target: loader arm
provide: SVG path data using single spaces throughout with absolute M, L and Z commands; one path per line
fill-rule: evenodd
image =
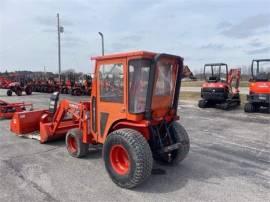
M 52 121 L 52 125 L 51 126 L 54 134 L 59 127 L 61 122 L 65 120 L 64 119 L 66 115 L 70 115 L 71 119 L 75 122 L 78 122 L 80 128 L 82 127 L 82 123 L 84 119 L 84 116 L 88 107 L 86 106 L 91 104 L 89 103 L 91 102 L 85 102 L 75 103 L 71 102 L 68 100 L 62 100 L 59 105 L 53 117 Z

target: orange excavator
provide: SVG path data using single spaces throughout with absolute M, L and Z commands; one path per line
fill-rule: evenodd
M 241 71 L 240 69 L 231 69 L 228 72 L 228 66 L 224 63 L 212 63 L 210 64 L 205 64 L 204 69 L 204 73 L 205 81 L 202 86 L 201 91 L 201 95 L 202 99 L 198 101 L 198 106 L 201 108 L 211 107 L 215 107 L 227 110 L 233 107 L 240 105 L 240 101 L 239 86 Z M 233 84 L 234 81 L 234 86 Z
M 251 68 L 251 74 L 252 76 L 250 80 L 249 87 L 249 95 L 247 95 L 247 101 L 249 101 L 245 104 L 244 111 L 250 113 L 259 111 L 261 107 L 267 108 L 270 114 L 270 59 L 257 59 L 252 61 Z
M 26 136 L 39 139 L 41 143 L 65 137 L 67 150 L 71 156 L 78 158 L 85 156 L 90 145 L 103 144 L 103 157 L 106 170 L 114 183 L 123 188 L 132 188 L 144 182 L 151 174 L 154 159 L 167 164 L 175 164 L 184 160 L 189 151 L 190 144 L 188 135 L 183 126 L 179 123 L 178 108 L 179 95 L 183 70 L 183 60 L 180 56 L 141 51 L 100 56 L 92 58 L 95 62 L 95 73 L 92 83 L 92 91 L 89 101 L 76 103 L 63 99 L 58 106 L 59 93 L 54 93 L 50 100 L 49 109 L 15 113 L 10 123 L 11 131 L 20 136 Z M 38 136 L 32 133 L 39 130 Z

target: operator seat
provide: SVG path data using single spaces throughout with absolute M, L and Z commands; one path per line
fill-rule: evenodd
M 49 108 L 49 112 L 53 114 L 56 112 L 58 104 L 59 98 L 59 94 L 61 93 L 57 92 L 55 92 L 51 95 L 50 99 Z
M 220 81 L 220 77 L 217 75 L 212 75 L 214 76 L 209 76 L 208 81 L 209 82 L 216 82 Z

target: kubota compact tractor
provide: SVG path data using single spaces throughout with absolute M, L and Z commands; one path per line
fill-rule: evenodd
M 39 139 L 41 143 L 61 137 L 66 137 L 66 146 L 70 155 L 74 157 L 81 157 L 87 154 L 89 145 L 103 144 L 103 156 L 106 168 L 112 180 L 120 187 L 131 188 L 140 184 L 150 176 L 154 159 L 170 164 L 182 161 L 189 152 L 189 137 L 183 126 L 178 122 L 179 118 L 177 114 L 179 93 L 183 67 L 183 59 L 178 56 L 141 51 L 95 57 L 95 75 L 92 82 L 92 92 L 89 102 L 72 103 L 68 100 L 62 100 L 57 108 L 58 93 L 54 93 L 51 99 L 49 110 L 40 110 L 29 112 L 16 113 L 11 122 L 11 130 L 20 135 L 38 130 L 40 131 Z
M 31 85 L 28 85 L 24 86 L 19 82 L 14 82 L 10 83 L 8 87 L 9 89 L 7 91 L 7 96 L 12 96 L 13 91 L 17 96 L 21 96 L 23 91 L 25 91 L 26 95 L 31 95 L 32 93 L 32 89 Z
M 247 99 L 248 103 L 246 103 L 244 108 L 245 112 L 254 112 L 259 111 L 260 107 L 263 107 L 268 108 L 269 113 L 270 111 L 270 59 L 256 59 L 258 60 L 253 60 L 251 66 L 251 74 L 252 76 L 250 80 L 249 87 L 249 95 L 247 95 Z
M 226 110 L 230 109 L 232 107 L 240 105 L 239 84 L 240 79 L 241 71 L 240 69 L 231 69 L 228 73 L 228 68 L 227 64 L 223 63 L 213 63 L 211 64 L 205 64 L 204 69 L 204 75 L 205 81 L 202 86 L 201 90 L 201 94 L 202 100 L 199 100 L 198 105 L 200 108 L 211 107 L 217 107 Z M 234 81 L 234 86 L 232 85 Z

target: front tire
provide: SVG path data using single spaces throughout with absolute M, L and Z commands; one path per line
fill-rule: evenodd
M 12 96 L 12 90 L 8 89 L 10 90 L 7 90 L 7 96 Z
M 76 158 L 80 158 L 85 156 L 86 155 L 88 151 L 89 145 L 82 142 L 82 133 L 80 129 L 76 128 L 68 131 L 66 137 L 66 147 L 70 155 Z
M 135 130 L 129 129 L 121 129 L 111 132 L 105 142 L 103 148 L 103 156 L 105 164 L 106 169 L 114 183 L 123 188 L 132 188 L 144 182 L 151 174 L 153 163 L 152 153 L 150 147 L 148 143 L 141 133 Z

